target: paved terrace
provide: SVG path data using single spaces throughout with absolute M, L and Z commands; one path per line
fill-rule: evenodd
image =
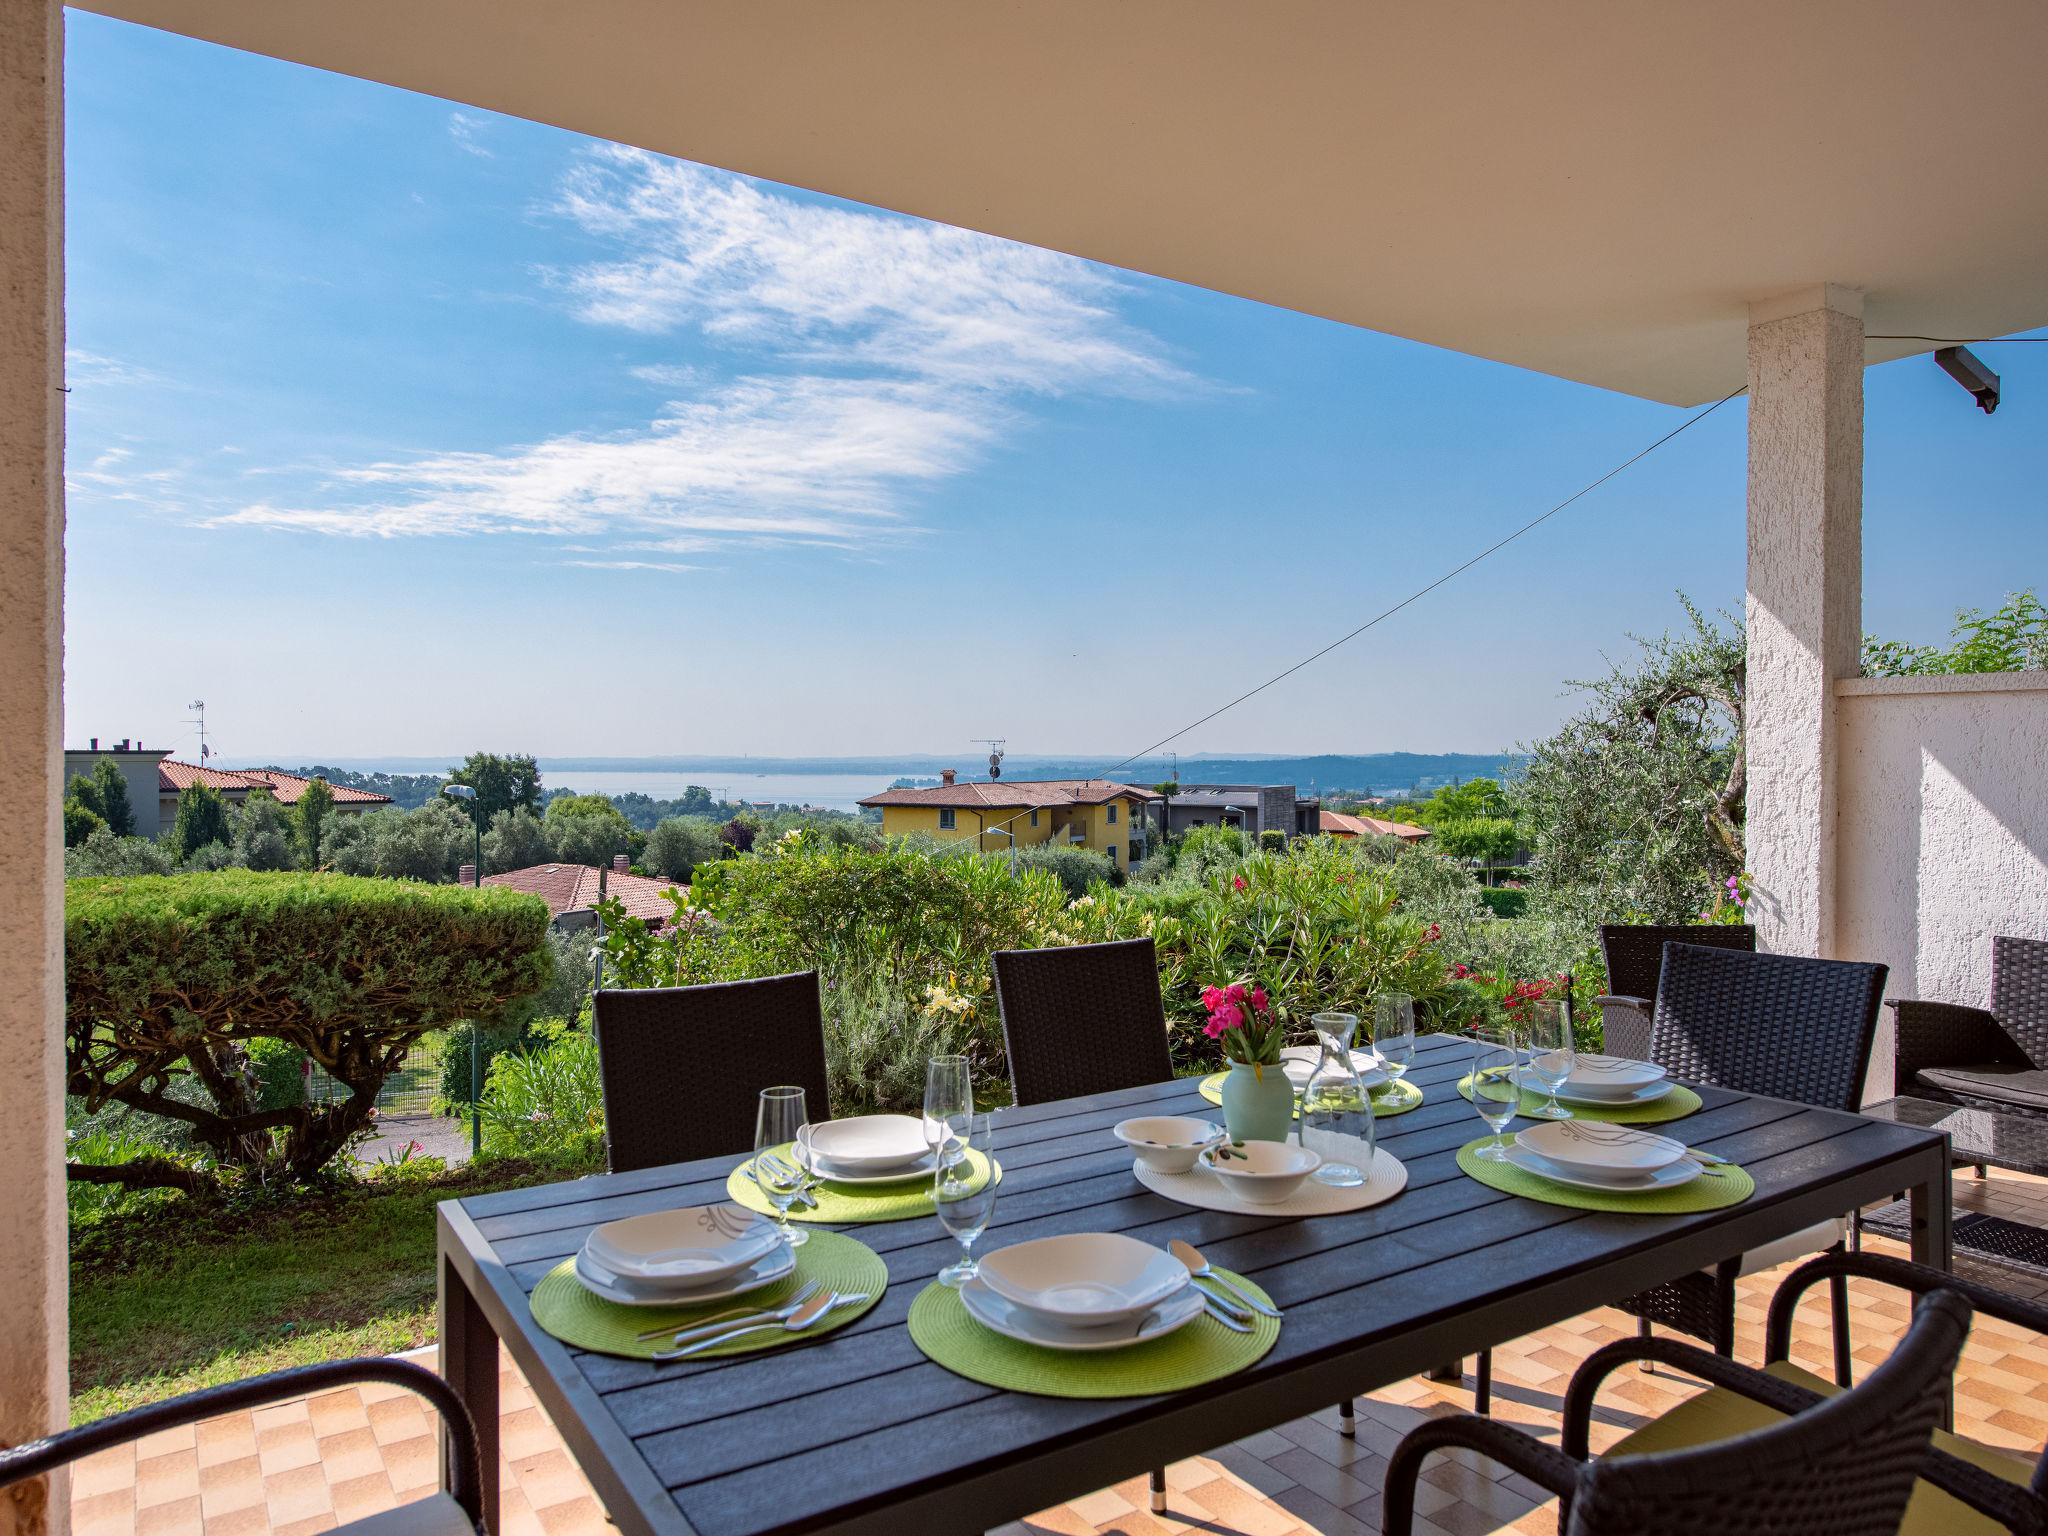
M 78 1465 L 73 1482 L 74 1536 L 299 1536 L 418 1497 L 434 1486 L 436 1433 L 428 1409 L 397 1389 L 372 1386 L 208 1421 L 100 1455 Z M 1152 1516 L 1143 1475 L 1003 1528 L 1000 1536 L 1150 1536 L 1186 1532 L 1218 1536 L 1353 1536 L 1378 1530 L 1379 1492 L 1387 1457 L 1405 1431 L 1426 1416 L 1470 1409 L 1467 1387 L 1405 1380 L 1359 1402 L 1356 1441 L 1338 1435 L 1335 1407 L 1169 1467 L 1169 1513 Z M 504 1536 L 601 1536 L 612 1527 L 525 1384 L 507 1365 L 503 1382 Z M 1957 1428 L 1974 1439 L 2033 1453 L 2048 1434 L 2048 1341 L 1979 1317 L 1958 1379 Z M 1496 1349 L 1494 1415 L 1555 1440 L 1563 1391 L 1573 1368 L 1600 1343 L 1634 1334 L 1634 1319 L 1604 1308 Z M 1476 1457 L 1468 1463 L 1432 1461 L 1419 1500 L 1418 1536 L 1477 1536 L 1498 1530 L 1552 1536 L 1556 1523 L 1535 1487 Z M 1596 1449 L 1696 1390 L 1676 1378 L 1625 1371 L 1610 1380 L 1595 1427 Z M 1995 1171 L 1985 1182 L 1960 1173 L 1955 1182 L 1957 1212 L 1984 1211 L 2048 1228 L 2048 1181 Z M 1862 1371 L 1881 1360 L 1904 1329 L 1908 1304 L 1895 1293 L 1852 1281 L 1852 1314 Z M 1739 1293 L 1737 1358 L 1760 1359 L 1765 1308 L 1785 1267 L 1744 1280 Z M 1828 1346 L 1823 1291 L 1810 1297 L 1795 1335 L 1795 1357 L 1827 1374 Z M 1959 1269 L 2023 1295 L 2048 1297 L 2048 1280 L 1958 1257 Z M 1904 1254 L 1903 1247 L 1872 1238 L 1873 1250 Z

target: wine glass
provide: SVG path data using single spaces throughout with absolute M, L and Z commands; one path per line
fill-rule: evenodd
M 775 1086 L 761 1090 L 758 1101 L 755 1152 L 751 1170 L 753 1180 L 774 1207 L 780 1235 L 792 1248 L 805 1242 L 809 1234 L 791 1224 L 787 1212 L 808 1181 L 793 1150 L 807 1124 L 805 1089 L 799 1086 Z
M 1412 1064 L 1415 1046 L 1414 1002 L 1410 996 L 1399 993 L 1383 993 L 1375 998 L 1372 1040 L 1375 1053 L 1392 1086 L 1397 1088 Z
M 1493 1141 L 1477 1150 L 1477 1157 L 1489 1161 L 1506 1161 L 1503 1131 L 1518 1111 L 1521 1091 L 1519 1081 L 1520 1056 L 1512 1035 L 1477 1036 L 1474 1043 L 1471 1095 L 1474 1107 L 1493 1132 Z
M 938 1054 L 929 1059 L 923 1106 L 923 1125 L 927 1145 L 945 1161 L 955 1156 L 957 1119 L 972 1113 L 973 1105 L 969 1057 L 957 1054 Z
M 956 1289 L 979 1272 L 971 1250 L 990 1222 L 995 1204 L 997 1181 L 994 1159 L 994 1114 L 968 1112 L 950 1119 L 953 1141 L 960 1155 L 942 1160 L 934 1172 L 933 1199 L 941 1225 L 960 1243 L 962 1257 L 939 1273 L 939 1282 Z
M 1546 1102 L 1530 1111 L 1531 1116 L 1557 1120 L 1574 1118 L 1572 1111 L 1557 1100 L 1557 1093 L 1571 1077 L 1575 1064 L 1575 1046 L 1569 1018 L 1563 1003 L 1557 1000 L 1538 1000 L 1524 1004 L 1523 1025 L 1527 1033 L 1527 1073 L 1536 1085 L 1547 1092 Z
M 1332 1187 L 1355 1187 L 1366 1182 L 1368 1175 L 1353 1159 L 1356 1155 L 1355 1143 L 1363 1142 L 1367 1166 L 1372 1160 L 1376 1128 L 1369 1098 L 1352 1063 L 1352 1040 L 1360 1021 L 1354 1014 L 1318 1013 L 1311 1018 L 1322 1054 L 1301 1095 L 1299 1140 L 1307 1147 L 1311 1132 L 1317 1134 L 1324 1159 L 1311 1178 Z M 1327 1139 L 1334 1137 L 1352 1138 L 1352 1143 Z

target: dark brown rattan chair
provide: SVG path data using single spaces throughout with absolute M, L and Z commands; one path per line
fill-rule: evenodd
M 0 1449 L 0 1488 L 46 1474 L 96 1452 L 136 1441 L 156 1432 L 371 1381 L 398 1386 L 425 1398 L 443 1420 L 450 1490 L 335 1528 L 339 1536 L 476 1536 L 483 1531 L 481 1467 L 475 1426 L 460 1398 L 442 1377 L 418 1364 L 385 1356 L 318 1363 L 230 1383 L 147 1405 L 15 1447 Z
M 1988 1008 L 1919 1000 L 1896 1001 L 1894 1093 L 2039 1118 L 2048 1118 L 2048 941 L 2000 936 L 1993 938 L 1991 987 Z
M 1595 1351 L 1574 1375 L 1565 1400 L 1561 1449 L 1483 1417 L 1455 1416 L 1428 1421 L 1404 1437 L 1387 1465 L 1382 1525 L 1385 1536 L 1410 1536 L 1418 1475 L 1430 1453 L 1460 1448 L 1477 1451 L 1560 1496 L 1559 1529 L 1568 1536 L 1727 1536 L 1731 1532 L 1768 1532 L 1775 1536 L 1894 1536 L 1925 1465 L 1969 1324 L 1971 1305 L 1954 1291 L 1940 1291 L 1922 1302 L 1902 1343 L 1861 1387 L 1831 1398 L 1671 1339 L 1623 1340 Z M 1617 1366 L 1641 1359 L 1655 1359 L 1784 1414 L 1782 1421 L 1732 1439 L 1675 1450 L 1588 1458 L 1588 1424 L 1599 1383 Z
M 1853 1112 L 1859 1107 L 1888 969 L 1884 965 L 1742 951 L 1667 941 L 1654 1013 L 1650 1058 L 1681 1079 Z M 1732 1352 L 1735 1287 L 1738 1277 L 1841 1242 L 1847 1233 L 1842 1223 L 1827 1223 L 1637 1295 L 1619 1304 L 1647 1327 L 1658 1322 L 1707 1341 L 1724 1357 Z M 1838 1329 L 1846 1330 L 1847 1288 L 1837 1279 L 1832 1290 Z M 1836 1380 L 1847 1386 L 1851 1368 L 1845 1341 L 1837 1340 Z
M 1633 1059 L 1646 1059 L 1649 1053 L 1653 1004 L 1658 989 L 1665 942 L 1676 941 L 1755 952 L 1757 935 L 1752 925 L 1608 925 L 1600 927 L 1600 939 L 1608 975 L 1608 993 L 1593 1000 L 1602 1008 L 1604 1051 Z
M 995 985 L 1016 1105 L 1023 1106 L 1167 1081 L 1173 1077 L 1154 946 L 1150 937 L 1131 940 L 1045 949 L 996 952 L 993 957 Z
M 817 974 L 810 971 L 761 979 L 677 988 L 601 990 L 593 995 L 593 1020 L 599 1052 L 610 1170 L 617 1172 L 748 1151 L 754 1143 L 759 1090 L 784 1083 L 805 1088 L 807 1113 L 814 1122 L 830 1118 L 823 1030 Z

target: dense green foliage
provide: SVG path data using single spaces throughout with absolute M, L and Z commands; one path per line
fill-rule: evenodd
M 310 780 L 293 810 L 292 831 L 300 866 L 309 869 L 320 869 L 328 826 L 334 816 L 334 795 L 328 781 L 315 777 Z
M 484 752 L 472 752 L 462 765 L 450 771 L 447 782 L 473 788 L 476 792 L 475 807 L 485 826 L 489 826 L 498 813 L 515 809 L 538 810 L 541 798 L 541 775 L 534 757 L 530 754 L 503 755 Z
M 265 1180 L 310 1178 L 368 1124 L 379 1087 L 421 1034 L 467 1017 L 490 1019 L 546 984 L 550 973 L 546 906 L 528 895 L 322 875 L 233 873 L 70 882 L 66 895 L 67 1087 L 90 1115 L 113 1103 L 181 1123 L 203 1154 L 194 1160 L 148 1155 L 111 1165 L 72 1164 L 72 1178 L 197 1190 L 217 1188 L 225 1175 Z M 339 1101 L 263 1106 L 263 1074 L 251 1063 L 251 1041 L 277 1040 L 309 1057 L 349 1091 Z M 196 1081 L 204 1096 L 179 1090 Z
M 66 790 L 67 828 L 70 805 L 76 804 L 104 824 L 114 836 L 123 837 L 134 835 L 135 819 L 124 775 L 111 758 L 100 757 L 89 775 L 74 775 Z M 67 836 L 67 847 L 73 843 Z
M 1914 675 L 1974 674 L 2048 669 L 2048 608 L 2032 589 L 2008 595 L 2004 604 L 1988 614 L 1976 609 L 1958 610 L 1948 646 L 1920 646 L 1865 637 L 1861 667 L 1866 676 L 1880 677 Z
M 96 813 L 74 798 L 68 798 L 63 802 L 62 811 L 64 844 L 67 850 L 83 845 L 97 834 L 112 835 L 105 821 Z
M 229 807 L 225 798 L 219 790 L 205 783 L 195 783 L 181 792 L 169 841 L 180 859 L 192 859 L 200 850 L 216 844 L 225 846 L 231 843 L 234 835 Z
M 1490 778 L 1477 778 L 1437 788 L 1428 798 L 1401 803 L 1393 819 L 1431 829 L 1436 852 L 1490 866 L 1511 864 L 1524 847 L 1512 804 L 1500 781 Z
M 1637 641 L 1638 654 L 1599 681 L 1574 685 L 1588 696 L 1587 705 L 1532 751 L 1526 774 L 1513 785 L 1511 800 L 1533 854 L 1529 873 L 1532 899 L 1537 910 L 1584 924 L 1605 921 L 1689 922 L 1728 878 L 1743 868 L 1745 643 L 1740 622 L 1728 617 L 1717 623 L 1686 602 L 1690 632 Z
M 1024 869 L 1040 869 L 1052 874 L 1070 900 L 1084 896 L 1095 881 L 1114 882 L 1122 879 L 1119 870 L 1104 853 L 1083 847 L 1049 842 L 1020 849 L 1014 855 L 1015 868 Z
M 406 812 L 388 808 L 335 819 L 325 838 L 328 867 L 345 874 L 429 882 L 453 882 L 461 865 L 473 858 L 475 833 L 468 810 L 443 797 Z
M 724 848 L 715 822 L 699 816 L 670 816 L 657 823 L 649 834 L 642 855 L 642 861 L 650 873 L 660 877 L 681 882 L 689 881 L 698 865 L 716 861 L 723 856 Z

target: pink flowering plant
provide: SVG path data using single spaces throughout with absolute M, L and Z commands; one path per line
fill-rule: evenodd
M 1227 1059 L 1256 1067 L 1279 1063 L 1285 1032 L 1285 1016 L 1262 985 L 1247 976 L 1221 986 L 1213 985 L 1203 988 L 1202 1001 L 1207 1013 L 1203 1034 L 1220 1045 Z

